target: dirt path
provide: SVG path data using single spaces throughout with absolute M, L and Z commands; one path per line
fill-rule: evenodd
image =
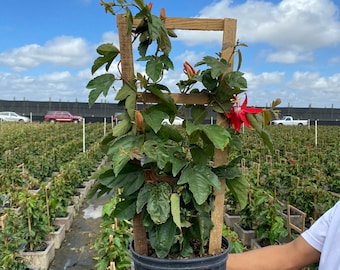
M 109 196 L 97 198 L 95 197 L 83 203 L 73 221 L 70 231 L 66 233 L 65 239 L 62 244 L 61 248 L 56 250 L 54 259 L 50 266 L 49 270 L 95 270 L 96 261 L 93 259 L 98 255 L 93 245 L 95 240 L 100 232 L 101 214 L 102 206 L 109 201 Z

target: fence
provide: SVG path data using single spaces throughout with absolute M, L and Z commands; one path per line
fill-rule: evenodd
M 101 121 L 106 117 L 108 122 L 111 121 L 111 116 L 122 111 L 122 107 L 117 105 L 119 104 L 102 102 L 100 103 L 95 103 L 90 109 L 87 102 L 71 102 L 39 101 L 25 101 L 27 100 L 19 101 L 15 100 L 11 101 L 0 100 L 0 111 L 13 111 L 21 115 L 29 116 L 32 114 L 33 121 L 43 121 L 43 118 L 47 111 L 54 110 L 65 110 L 75 115 L 80 115 L 84 117 L 89 121 L 94 122 Z M 340 125 L 340 109 L 332 108 L 303 108 L 284 107 L 278 108 L 281 116 L 286 115 L 290 115 L 297 119 L 310 119 L 312 125 L 316 119 L 319 125 Z M 216 119 L 215 114 L 211 112 L 207 117 L 207 122 L 211 119 Z

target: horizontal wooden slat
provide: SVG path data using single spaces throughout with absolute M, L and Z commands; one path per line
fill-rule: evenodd
M 167 17 L 165 21 L 165 24 L 168 29 L 189 30 L 202 30 L 219 31 L 223 31 L 224 29 L 224 21 L 227 20 L 232 20 L 234 21 L 236 19 L 221 19 L 189 18 L 181 18 Z M 140 20 L 135 19 L 133 25 L 135 28 L 140 22 Z

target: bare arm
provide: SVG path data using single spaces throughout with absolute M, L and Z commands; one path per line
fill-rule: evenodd
M 227 262 L 227 270 L 245 270 L 249 269 L 254 270 L 258 269 L 263 270 L 297 270 L 316 262 L 318 262 L 320 257 L 320 253 L 312 247 L 311 247 L 301 236 L 287 244 L 281 245 L 275 245 L 237 254 L 229 254 Z

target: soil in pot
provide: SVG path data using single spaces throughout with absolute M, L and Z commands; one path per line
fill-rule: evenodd
M 202 257 L 187 259 L 165 259 L 157 258 L 150 256 L 144 256 L 139 254 L 135 252 L 133 246 L 133 241 L 130 245 L 130 250 L 132 254 L 132 258 L 135 270 L 166 270 L 171 269 L 178 270 L 182 269 L 189 270 L 198 270 L 196 269 L 205 270 L 226 270 L 226 261 L 228 256 L 229 250 L 229 243 L 227 239 L 223 237 L 222 244 L 223 252 L 217 255 L 213 256 Z

